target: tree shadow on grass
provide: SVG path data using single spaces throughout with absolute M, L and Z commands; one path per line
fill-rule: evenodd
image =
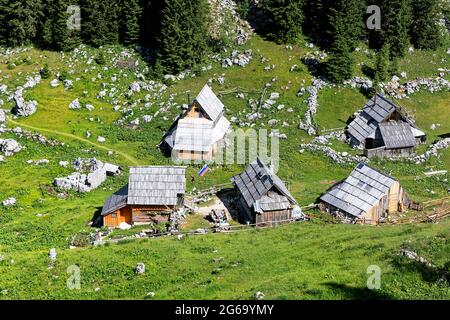
M 93 216 L 91 221 L 93 222 L 92 225 L 92 227 L 101 227 L 103 224 L 103 220 L 101 215 L 103 207 L 96 207 L 96 210 Z
M 392 259 L 391 263 L 399 273 L 418 273 L 421 277 L 423 281 L 430 283 L 435 283 L 441 281 L 447 281 L 450 286 L 450 260 L 444 265 L 444 269 L 416 261 L 411 261 L 404 257 L 400 256 L 397 256 Z
M 367 288 L 363 287 L 353 287 L 343 284 L 333 282 L 329 282 L 324 284 L 335 292 L 341 294 L 345 299 L 358 300 L 393 300 L 394 298 L 388 294 L 379 290 L 371 290 Z

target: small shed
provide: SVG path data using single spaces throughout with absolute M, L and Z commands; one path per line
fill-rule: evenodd
M 208 85 L 205 85 L 197 97 L 189 107 L 175 122 L 164 137 L 160 147 L 169 151 L 176 158 L 180 160 L 199 160 L 210 161 L 217 152 L 220 146 L 220 142 L 224 140 L 231 125 L 224 115 L 224 106 Z
M 293 220 L 293 209 L 299 205 L 290 193 L 281 179 L 277 176 L 258 158 L 248 166 L 244 172 L 232 178 L 235 188 L 239 208 L 249 222 L 259 224 L 271 224 Z
M 184 205 L 184 196 L 186 188 L 185 167 L 151 166 L 143 167 L 130 167 L 129 183 L 107 199 L 102 210 L 103 224 L 108 227 L 117 227 L 123 222 L 130 224 L 143 224 L 165 220 L 167 221 L 171 213 Z
M 416 127 L 412 120 L 405 116 L 397 105 L 380 94 L 376 94 L 357 114 L 355 118 L 347 128 L 347 135 L 349 143 L 354 147 L 359 147 L 363 149 L 365 154 L 368 158 L 377 157 L 405 157 L 414 153 L 416 146 L 426 141 L 426 134 Z
M 329 213 L 348 222 L 357 222 L 371 224 L 377 224 L 385 218 L 391 213 L 402 212 L 409 208 L 410 202 L 406 193 L 397 180 L 370 167 L 364 163 L 360 163 L 352 172 L 347 179 L 335 185 L 326 193 L 320 198 L 320 209 Z

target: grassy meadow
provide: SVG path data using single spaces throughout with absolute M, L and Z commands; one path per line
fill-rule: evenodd
M 252 49 L 254 59 L 244 68 L 236 66 L 226 69 L 212 59 L 204 63 L 212 69 L 205 71 L 197 70 L 195 76 L 167 84 L 167 89 L 162 94 L 149 94 L 144 90 L 125 97 L 131 83 L 137 80 L 136 74 L 148 72 L 145 62 L 135 52 L 132 57 L 140 62 L 136 70 L 119 69 L 112 63 L 122 56 L 124 47 L 95 48 L 83 47 L 78 51 L 64 54 L 33 49 L 8 55 L 0 53 L 0 83 L 12 90 L 26 82 L 26 76 L 38 72 L 47 62 L 53 75 L 25 93 L 25 98 L 38 101 L 38 112 L 28 118 L 15 119 L 9 116 L 7 126 L 13 128 L 17 126 L 63 142 L 63 146 L 51 147 L 6 133 L 0 134 L 0 138 L 14 138 L 25 148 L 0 164 L 0 202 L 9 197 L 16 197 L 18 205 L 0 210 L 0 299 L 148 299 L 147 292 L 155 292 L 155 299 L 251 299 L 256 291 L 263 291 L 268 299 L 450 299 L 449 283 L 437 280 L 435 273 L 398 256 L 400 249 L 406 247 L 415 250 L 441 269 L 450 269 L 450 220 L 429 224 L 375 227 L 342 225 L 315 211 L 311 222 L 231 234 L 221 234 L 130 241 L 98 247 L 69 249 L 69 238 L 78 233 L 94 232 L 88 225 L 108 196 L 126 183 L 128 165 L 172 164 L 156 147 L 189 96 L 194 98 L 207 81 L 212 79 L 212 87 L 226 106 L 226 116 L 247 123 L 246 115 L 251 112 L 248 100 L 266 100 L 273 91 L 281 94 L 276 104 L 286 108 L 261 110 L 263 117 L 255 121 L 254 129 L 269 128 L 268 120 L 280 120 L 274 128 L 288 137 L 280 142 L 280 177 L 287 182 L 294 197 L 304 206 L 311 204 L 332 185 L 349 175 L 354 165 L 338 165 L 321 154 L 299 151 L 299 145 L 313 140 L 297 126 L 306 111 L 305 96 L 297 97 L 298 88 L 309 86 L 313 77 L 301 59 L 317 49 L 306 48 L 304 43 L 288 48 L 265 40 L 256 35 L 240 50 Z M 427 178 L 422 173 L 432 170 L 450 170 L 450 149 L 440 151 L 440 157 L 419 165 L 403 161 L 372 160 L 371 165 L 398 178 L 413 200 L 420 202 L 448 196 L 450 174 Z M 65 176 L 74 170 L 58 166 L 59 161 L 71 161 L 78 157 L 93 157 L 125 167 L 124 175 L 108 179 L 100 188 L 88 194 L 69 193 L 63 200 L 51 186 L 53 178 Z M 418 126 L 429 135 L 427 145 L 420 147 L 419 152 L 424 152 L 432 142 L 450 133 L 450 92 L 431 93 L 423 91 L 397 102 L 413 114 Z M 345 127 L 347 119 L 369 99 L 357 89 L 333 86 L 319 92 L 317 122 L 321 130 Z M 400 63 L 400 70 L 408 73 L 408 78 L 437 76 L 439 68 L 450 69 L 449 57 L 446 47 L 437 51 L 409 53 Z M 228 182 L 231 177 L 244 169 L 243 165 L 214 166 L 206 176 L 191 182 L 189 176 L 196 176 L 199 165 L 187 169 L 188 190 L 201 189 Z M 378 265 L 382 271 L 382 288 L 378 291 L 365 290 L 369 265 Z M 355 75 L 364 76 L 362 65 L 374 67 L 373 51 L 355 51 Z M 81 268 L 81 290 L 69 290 L 66 285 L 70 264 Z M 66 91 L 62 84 L 53 89 L 49 83 L 62 71 L 75 85 Z M 68 109 L 68 104 L 77 98 L 96 107 L 93 111 Z M 155 116 L 151 122 L 131 128 L 129 122 L 143 115 Z M 48 250 L 57 248 L 58 258 L 54 268 L 48 269 Z M 145 262 L 148 271 L 142 276 L 134 275 L 134 268 L 138 262 Z M 346 145 L 335 141 L 332 147 L 339 151 L 359 154 Z M 117 89 L 116 95 L 99 98 L 98 92 L 113 87 Z M 50 159 L 50 164 L 36 166 L 27 160 Z M 107 64 L 99 65 L 94 61 L 102 51 Z M 113 111 L 116 104 L 129 106 L 126 112 Z M 14 105 L 2 94 L 6 111 Z M 215 79 L 222 76 L 226 79 L 222 86 Z M 106 138 L 105 144 L 97 141 L 98 135 Z M 441 124 L 436 130 L 430 130 L 431 124 Z M 192 219 L 193 228 L 202 222 Z M 237 98 L 239 92 L 245 93 L 245 99 Z M 264 69 L 269 65 L 276 65 L 269 72 Z M 293 64 L 298 64 L 298 70 L 290 71 Z M 12 61 L 17 67 L 8 67 Z

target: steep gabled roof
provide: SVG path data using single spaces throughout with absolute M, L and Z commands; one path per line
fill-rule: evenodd
M 257 212 L 259 208 L 270 209 L 271 206 L 278 206 L 285 204 L 286 201 L 292 204 L 298 204 L 292 196 L 280 178 L 273 174 L 269 168 L 258 158 L 248 166 L 243 173 L 232 178 L 233 181 L 249 207 L 254 207 Z M 269 191 L 273 191 L 277 192 L 279 196 L 276 196 L 271 193 L 269 195 Z
M 397 106 L 393 103 L 380 94 L 376 94 L 364 107 L 354 120 L 349 125 L 347 129 L 350 135 L 354 137 L 357 141 L 361 143 L 367 138 L 375 132 L 379 124 L 387 119 L 394 111 L 398 110 Z
M 398 110 L 398 107 L 392 102 L 386 98 L 382 95 L 377 93 L 365 106 L 362 110 L 378 123 L 380 123 L 387 119 L 394 111 Z
M 198 95 L 195 100 L 205 112 L 212 121 L 216 122 L 220 117 L 223 114 L 224 106 L 223 104 L 214 93 L 210 87 L 206 84 Z
M 127 206 L 128 190 L 128 184 L 122 188 L 107 199 L 102 209 L 102 213 L 101 214 L 102 216 L 107 215 L 113 212 L 121 209 L 126 206 Z
M 327 193 L 320 198 L 324 202 L 329 204 L 353 216 L 359 217 L 366 212 L 382 199 L 387 192 L 396 181 L 395 179 L 376 170 L 361 162 L 352 172 L 346 180 L 330 189 Z
M 347 130 L 357 141 L 362 142 L 376 131 L 377 127 L 377 123 L 367 114 L 365 112 L 361 112 L 349 126 Z
M 379 127 L 384 143 L 387 149 L 394 149 L 416 147 L 416 142 L 415 137 L 410 125 L 405 122 L 389 121 L 389 122 L 380 123 Z
M 184 194 L 186 189 L 185 168 L 181 167 L 155 166 L 148 166 L 146 167 L 131 167 L 130 170 L 129 182 L 128 205 L 176 205 L 178 201 L 178 194 Z
M 200 106 L 205 116 L 200 118 L 186 117 L 187 112 L 177 119 L 170 129 L 165 135 L 163 139 L 172 149 L 177 150 L 204 152 L 208 152 L 212 149 L 213 144 L 223 139 L 231 126 L 230 122 L 223 116 L 224 107 L 222 103 L 213 92 L 209 86 L 206 84 L 194 102 Z

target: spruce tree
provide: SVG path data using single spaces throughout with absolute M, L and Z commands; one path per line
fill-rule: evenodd
M 139 23 L 142 12 L 142 8 L 139 3 L 139 0 L 121 0 L 121 22 L 120 26 L 121 36 L 121 42 L 127 45 L 133 45 L 138 43 L 140 34 L 140 25 Z
M 385 81 L 389 79 L 390 73 L 390 50 L 388 45 L 385 45 L 378 51 L 376 59 L 375 76 L 375 83 L 378 84 Z
M 207 38 L 208 32 L 206 23 L 207 19 L 206 13 L 208 9 L 205 0 L 193 0 L 189 1 L 177 0 L 166 0 L 162 12 L 161 32 L 158 39 L 159 47 L 158 59 L 166 73 L 176 73 L 187 68 L 191 68 L 197 63 L 201 61 L 206 52 L 207 46 Z
M 142 9 L 142 12 L 139 23 L 140 27 L 140 43 L 143 47 L 150 48 L 156 48 L 158 45 L 158 38 L 161 31 L 162 10 L 164 6 L 164 0 L 141 0 L 140 5 Z
M 382 10 L 384 13 L 382 27 L 382 35 L 383 43 L 389 45 L 391 58 L 400 58 L 404 56 L 408 47 L 410 44 L 410 39 L 409 32 L 411 24 L 411 9 L 410 0 L 383 0 L 383 5 Z
M 352 75 L 353 61 L 350 46 L 347 39 L 343 38 L 338 38 L 335 43 L 333 50 L 333 54 L 329 61 L 327 62 L 326 66 L 326 70 L 327 76 L 332 82 L 337 83 L 341 83 L 345 80 L 349 79 Z
M 303 12 L 303 0 L 265 0 L 263 3 L 263 8 L 266 13 L 266 25 L 268 37 L 279 43 L 288 43 L 293 42 L 301 35 L 302 31 L 301 27 L 304 19 Z
M 412 41 L 417 48 L 424 49 L 435 49 L 439 47 L 441 43 L 441 37 L 438 26 L 439 12 L 440 14 L 439 5 L 439 0 L 414 0 L 412 3 L 412 15 L 413 15 L 411 31 Z
M 329 47 L 330 44 L 329 39 L 329 33 L 331 29 L 330 22 L 328 18 L 329 10 L 334 0 L 307 0 L 304 6 L 304 20 L 303 29 L 306 35 L 310 37 L 314 42 L 320 46 L 325 47 Z
M 354 50 L 363 33 L 363 8 L 360 0 L 335 0 L 329 9 L 328 18 L 330 27 L 328 31 L 328 37 L 330 40 L 329 46 L 332 51 L 338 41 L 343 37 L 345 38 L 352 51 Z
M 17 0 L 0 0 L 0 44 L 8 46 L 18 46 L 26 44 L 36 40 L 39 20 L 43 13 L 41 0 L 29 0 L 25 1 Z
M 88 0 L 80 0 L 81 11 L 82 17 L 81 21 L 82 31 L 81 29 L 83 41 L 87 44 L 97 47 L 108 44 L 116 44 L 119 40 L 119 5 L 118 0 L 98 0 L 94 1 Z

